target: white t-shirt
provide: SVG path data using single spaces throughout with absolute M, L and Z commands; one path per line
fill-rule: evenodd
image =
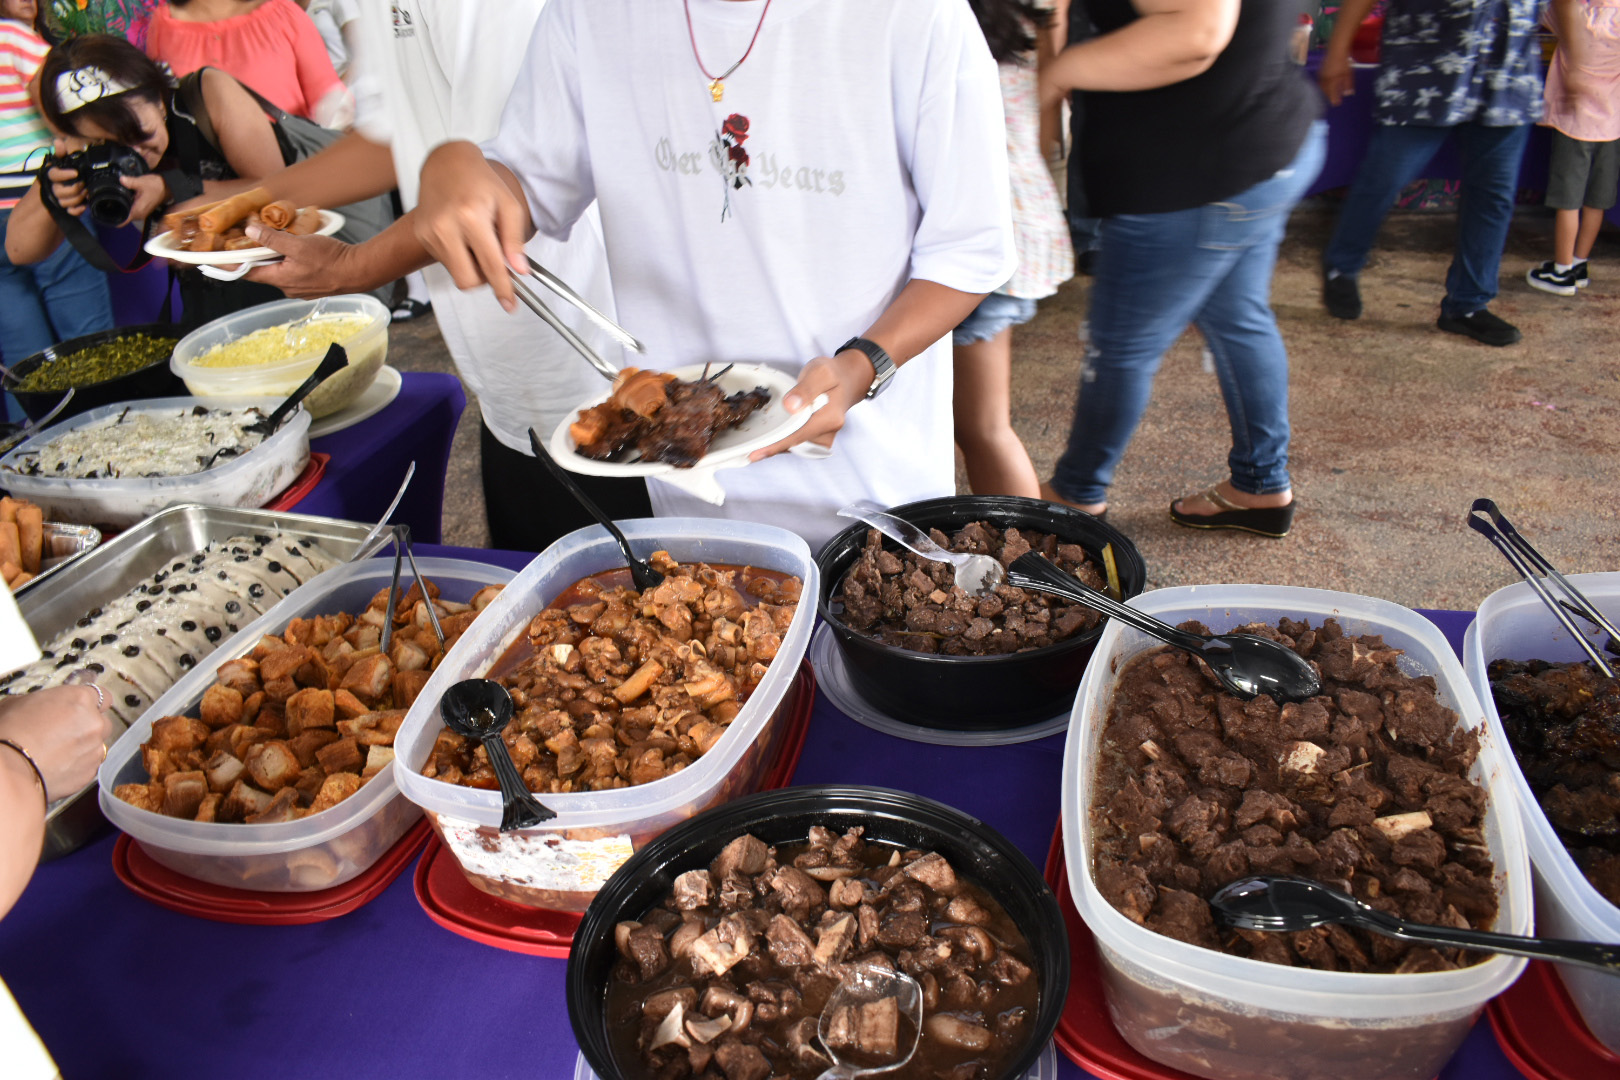
M 615 0 L 552 0 L 540 20 L 490 153 L 520 177 L 539 231 L 563 238 L 593 199 L 599 204 L 620 320 L 648 346 L 635 364 L 663 369 L 700 362 L 763 361 L 793 372 L 870 327 L 909 278 L 925 279 L 967 292 L 991 292 L 1015 269 L 1003 117 L 997 70 L 969 6 L 959 0 L 774 0 L 760 25 L 763 0 L 689 0 L 694 37 L 709 72 L 725 72 L 761 27 L 753 52 L 724 82 L 724 99 L 716 104 L 693 53 L 682 4 Z M 851 410 L 830 459 L 812 461 L 787 454 L 718 476 L 728 496 L 718 509 L 658 481 L 649 482 L 656 513 L 733 517 L 785 525 L 817 546 L 848 522 L 834 511 L 859 497 L 890 505 L 954 492 L 949 335 L 903 367 L 882 395 Z M 733 115 L 747 118 L 746 138 L 721 141 L 722 128 Z M 743 152 L 748 160 L 741 174 L 720 171 Z
M 402 201 L 408 210 L 417 204 L 421 164 L 432 149 L 451 139 L 483 140 L 494 134 L 509 93 L 523 63 L 529 35 L 546 0 L 363 0 L 355 88 L 359 107 L 358 128 L 367 138 L 391 145 Z M 462 293 L 439 265 L 424 270 L 440 331 L 463 380 L 478 398 L 484 422 L 504 446 L 529 454 L 528 429 L 532 425 L 544 439 L 583 401 L 602 391 L 606 383 L 560 337 L 525 308 L 508 315 L 486 287 Z M 593 208 L 566 243 L 539 234 L 526 246 L 529 253 L 611 318 L 614 309 L 600 227 Z M 608 362 L 620 363 L 618 347 L 566 303 L 548 304 Z

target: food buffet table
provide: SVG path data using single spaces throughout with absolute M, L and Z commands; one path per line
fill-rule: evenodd
M 172 912 L 139 899 L 115 877 L 111 863 L 114 839 L 110 835 L 41 869 L 15 908 L 0 925 L 0 971 L 68 1077 L 226 1076 L 238 1080 L 260 1077 L 352 1076 L 517 1077 L 562 1080 L 573 1076 L 577 1051 L 564 1005 L 564 961 L 511 953 L 462 938 L 429 920 L 415 897 L 410 867 L 371 903 L 334 921 L 295 926 L 249 926 L 213 922 Z M 857 783 L 901 788 L 938 799 L 985 820 L 1042 866 L 1057 824 L 1063 735 L 998 748 L 950 747 L 906 741 L 871 730 L 838 711 L 822 696 L 817 701 L 794 784 Z M 1514 1080 L 1518 1077 L 1483 1018 L 1441 1076 L 1446 1080 Z M 417 554 L 477 559 L 519 569 L 530 555 L 423 546 Z M 1458 649 L 1471 613 L 1427 612 Z M 1074 1078 L 1089 1075 L 1060 1056 L 1060 1076 Z

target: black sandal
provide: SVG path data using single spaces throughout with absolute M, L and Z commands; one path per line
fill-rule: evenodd
M 1210 515 L 1189 515 L 1177 511 L 1174 500 L 1170 506 L 1170 517 L 1177 524 L 1192 528 L 1213 530 L 1222 529 L 1244 531 L 1272 538 L 1283 538 L 1290 531 L 1295 505 L 1294 500 L 1280 507 L 1249 508 L 1240 506 L 1221 495 L 1216 484 L 1202 492 L 1182 498 L 1203 498 L 1220 508 L 1221 512 Z
M 391 321 L 396 323 L 412 321 L 430 313 L 432 309 L 431 302 L 423 302 L 408 297 L 394 306 L 391 312 Z

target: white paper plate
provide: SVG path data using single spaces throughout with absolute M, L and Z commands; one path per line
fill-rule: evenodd
M 782 405 L 783 398 L 797 383 L 796 376 L 762 364 L 734 364 L 717 382 L 726 395 L 763 386 L 772 396 L 766 407 L 753 413 L 741 426 L 719 434 L 711 441 L 710 451 L 691 468 L 679 468 L 669 463 L 632 461 L 620 462 L 597 461 L 579 454 L 569 429 L 580 411 L 608 400 L 609 390 L 583 403 L 558 425 L 548 445 L 552 456 L 567 469 L 586 475 L 629 477 L 667 477 L 746 465 L 748 454 L 788 437 L 807 423 L 815 408 L 806 408 L 792 415 Z M 703 377 L 704 365 L 696 364 L 670 370 L 680 379 L 692 381 Z
M 152 256 L 190 265 L 228 266 L 251 262 L 280 259 L 281 255 L 269 247 L 255 247 L 230 251 L 194 252 L 174 247 L 173 232 L 166 232 L 150 238 L 143 247 Z M 345 225 L 345 217 L 334 211 L 321 209 L 321 224 L 315 235 L 330 236 Z
M 399 371 L 385 364 L 379 369 L 373 382 L 355 401 L 345 408 L 314 420 L 309 433 L 311 440 L 345 429 L 371 417 L 383 409 L 397 397 L 402 387 L 402 377 Z

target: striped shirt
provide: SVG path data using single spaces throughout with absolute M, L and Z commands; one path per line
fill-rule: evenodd
M 15 175 L 25 168 L 37 169 L 52 144 L 51 133 L 29 98 L 28 85 L 49 50 L 48 44 L 25 24 L 14 20 L 0 20 L 0 210 L 13 208 L 32 182 L 32 175 Z

